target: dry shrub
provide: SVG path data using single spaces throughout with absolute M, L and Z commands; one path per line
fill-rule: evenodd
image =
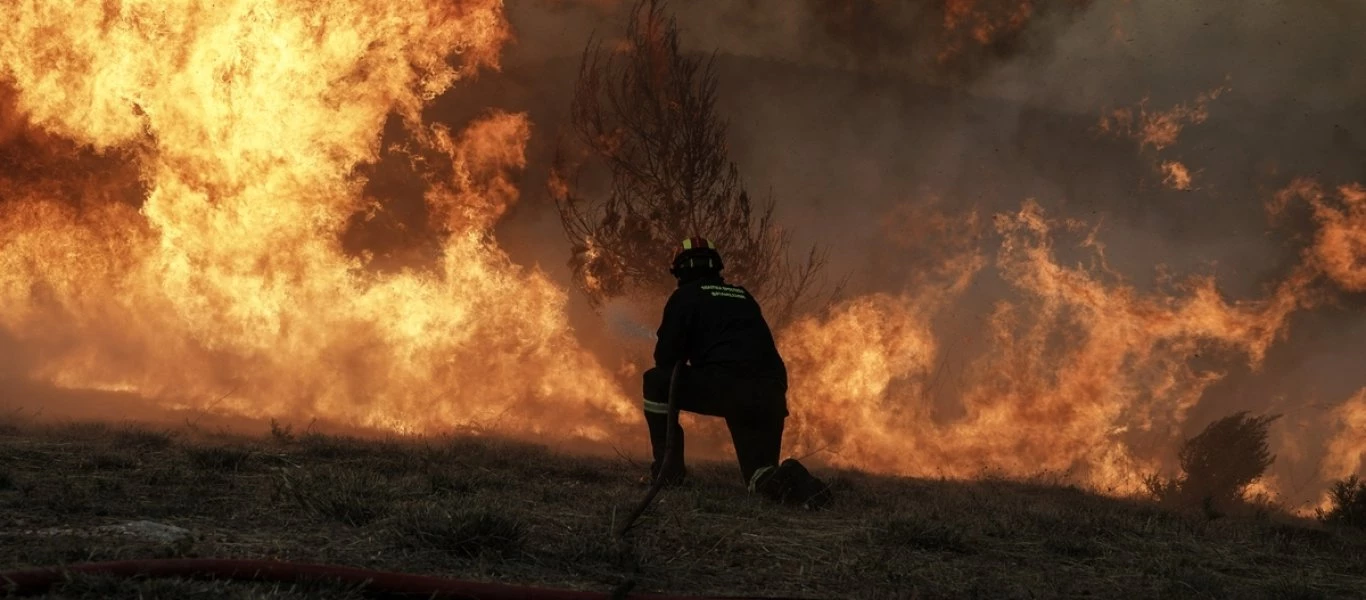
M 293 431 L 293 426 L 290 424 L 283 424 L 273 418 L 270 421 L 270 435 L 273 440 L 279 444 L 286 445 L 294 443 L 297 438 Z
M 1327 511 L 1320 509 L 1317 512 L 1319 520 L 1326 524 L 1343 525 L 1360 529 L 1366 529 L 1366 481 L 1360 481 L 1355 474 L 1345 479 L 1334 481 L 1329 491 L 1331 506 Z
M 1187 440 L 1180 449 L 1178 456 L 1182 473 L 1177 479 L 1165 480 L 1155 476 L 1148 478 L 1146 483 L 1151 494 L 1160 502 L 1184 508 L 1202 508 L 1212 514 L 1223 512 L 1242 504 L 1243 495 L 1248 485 L 1260 478 L 1274 461 L 1267 442 L 1268 426 L 1281 415 L 1251 416 L 1245 410 L 1223 418 L 1210 424 L 1199 434 Z

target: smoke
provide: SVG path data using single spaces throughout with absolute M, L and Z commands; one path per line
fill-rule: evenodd
M 906 473 L 969 476 L 984 465 L 1018 475 L 1039 464 L 1105 485 L 1171 464 L 1175 441 L 1238 409 L 1287 413 L 1272 431 L 1282 494 L 1308 493 L 1334 469 L 1359 468 L 1360 410 L 1336 408 L 1364 386 L 1361 299 L 1336 285 L 1328 261 L 1358 255 L 1321 249 L 1325 225 L 1355 226 L 1349 183 L 1366 181 L 1366 48 L 1356 43 L 1366 10 L 1359 2 L 923 0 L 673 1 L 686 46 L 715 56 L 732 154 L 752 191 L 771 191 L 797 248 L 816 243 L 831 251 L 831 273 L 851 277 L 846 302 L 779 334 L 793 361 L 793 450 L 831 448 L 819 460 Z M 624 424 L 648 352 L 660 299 L 626 299 L 595 313 L 568 287 L 568 247 L 543 187 L 585 42 L 618 35 L 629 3 L 609 0 L 528 0 L 503 6 L 511 32 L 480 41 L 474 60 L 501 65 L 452 75 L 431 57 L 462 47 L 438 29 L 427 46 L 393 46 L 377 38 L 374 57 L 334 45 L 336 80 L 310 80 L 308 131 L 347 150 L 276 157 L 277 127 L 243 119 L 239 127 L 255 132 L 251 167 L 305 202 L 287 205 L 305 216 L 327 202 L 333 239 L 295 231 L 324 267 L 264 280 L 284 325 L 244 347 L 196 304 L 194 328 L 176 320 L 182 298 L 150 292 L 107 304 L 134 283 L 165 286 L 159 273 L 83 287 L 50 275 L 93 263 L 106 273 L 136 272 L 113 247 L 151 256 L 157 238 L 137 225 L 150 195 L 149 172 L 189 190 L 206 183 L 142 158 L 158 155 L 215 167 L 190 137 L 168 141 L 173 125 L 195 133 L 206 121 L 152 78 L 129 78 L 122 99 L 163 94 L 134 109 L 100 107 L 119 117 L 118 144 L 105 143 L 71 107 L 38 117 L 18 111 L 13 88 L 0 87 L 0 207 L 7 236 L 0 257 L 48 257 L 52 265 L 5 264 L 45 285 L 1 289 L 13 322 L 43 323 L 43 297 L 84 320 L 55 329 L 6 331 L 0 349 L 28 361 L 10 372 L 41 373 L 47 357 L 106 374 L 143 370 L 138 353 L 78 352 L 94 333 L 159 358 L 198 357 L 186 367 L 245 365 L 296 409 L 375 423 L 435 412 L 426 397 L 460 396 L 474 374 L 485 397 L 440 401 L 430 426 L 462 422 L 479 404 L 516 413 L 528 404 L 590 429 Z M 181 348 L 115 326 L 152 310 L 171 315 L 143 320 L 167 331 L 226 336 L 229 342 Z M 240 184 L 240 167 L 223 164 L 215 185 L 223 201 L 282 206 Z M 395 313 L 445 325 L 458 312 L 460 337 L 437 343 L 419 328 L 390 328 Z M 296 108 L 272 102 L 282 78 L 259 77 L 251 99 L 289 118 Z M 1317 181 L 1319 193 L 1297 193 L 1270 219 L 1267 204 L 1300 177 Z M 523 409 L 514 430 L 545 434 L 548 418 Z M 385 88 L 365 78 L 431 67 L 435 76 L 397 78 Z M 338 374 L 362 367 L 389 373 L 335 386 Z M 340 289 L 364 292 L 364 306 L 334 308 Z M 65 245 L 23 234 L 56 222 Z M 58 199 L 18 219 L 16 207 L 29 198 Z M 255 263 L 227 262 L 234 277 L 253 282 Z M 273 355 L 281 335 L 301 353 L 288 361 Z M 1143 143 L 1145 123 L 1164 128 L 1162 144 Z M 195 252 L 228 262 L 231 253 L 210 243 Z M 279 168 L 315 169 L 314 155 L 331 161 L 302 179 Z M 201 294 L 192 273 L 182 273 L 184 297 Z M 262 243 L 249 255 L 273 266 L 275 253 Z M 158 218 L 182 227 L 191 207 Z M 362 345 L 348 330 L 387 332 Z M 355 98 L 349 77 L 379 91 Z M 192 70 L 173 69 L 174 81 L 198 82 Z M 367 266 L 364 284 L 350 278 L 355 263 Z M 247 412 L 252 402 L 244 393 L 229 403 Z M 202 130 L 241 143 L 228 128 Z M 365 116 L 346 120 L 337 102 Z M 0 41 L 16 59 L 29 53 Z
M 1282 481 L 1312 470 L 1323 451 L 1308 439 L 1337 429 L 1331 409 L 1366 384 L 1348 365 L 1366 358 L 1356 342 L 1366 329 L 1353 297 L 1302 279 L 1303 250 L 1318 227 L 1310 217 L 1269 219 L 1266 203 L 1298 177 L 1312 177 L 1331 187 L 1366 179 L 1366 55 L 1353 32 L 1366 23 L 1366 7 L 1356 3 L 1206 2 L 1100 0 L 1039 6 L 1028 2 L 792 2 L 776 6 L 740 1 L 672 3 L 687 45 L 716 55 L 723 109 L 731 121 L 732 152 L 752 189 L 772 189 L 784 224 L 804 243 L 820 243 L 832 251 L 834 272 L 852 275 L 850 293 L 924 296 L 927 286 L 958 285 L 933 278 L 948 257 L 992 252 L 1002 239 L 981 221 L 987 215 L 1015 212 L 1032 198 L 1052 217 L 1079 221 L 1078 235 L 1058 237 L 1052 246 L 1059 264 L 1094 265 L 1142 294 L 1177 295 L 1186 276 L 1208 277 L 1212 291 L 1230 302 L 1275 302 L 1281 293 L 1302 296 L 1303 305 L 1277 318 L 1263 357 L 1252 361 L 1206 349 L 1186 358 L 1199 384 L 1171 430 L 1149 440 L 1143 455 L 1170 462 L 1163 448 L 1217 418 L 1241 409 L 1287 412 L 1279 425 Z M 627 3 L 554 2 L 513 5 L 510 19 L 523 41 L 507 54 L 506 73 L 546 73 L 540 97 L 565 98 L 586 35 L 612 36 Z M 937 420 L 961 413 L 962 391 L 944 383 L 992 349 L 981 339 L 997 302 L 1021 296 L 992 266 L 964 288 L 951 309 L 915 326 L 933 338 L 977 337 L 978 341 L 944 345 L 916 368 L 934 372 Z M 1138 136 L 1105 131 L 1102 122 L 1118 110 L 1168 126 L 1164 144 L 1144 144 Z M 886 301 L 858 300 L 838 316 L 854 326 Z M 563 112 L 548 108 L 533 118 L 550 139 Z M 527 252 L 544 264 L 563 260 L 563 251 L 551 244 Z M 955 25 L 945 18 L 958 3 L 972 6 Z M 1282 493 L 1316 493 L 1310 480 L 1303 490 L 1282 489 Z M 898 393 L 882 391 L 879 402 L 895 402 Z M 979 35 L 982 23 L 999 25 L 994 33 Z
M 627 339 L 632 339 L 653 342 L 656 338 L 656 333 L 653 326 L 639 319 L 627 302 L 619 299 L 607 302 L 601 309 L 603 320 L 613 333 Z
M 1207 2 L 1100 0 L 1070 23 L 1054 26 L 1048 35 L 1053 39 L 1050 52 L 1002 63 L 974 87 L 976 91 L 1063 110 L 1092 114 L 1097 106 L 1149 96 L 1161 104 L 1179 101 L 1228 78 L 1236 89 L 1234 106 L 1249 111 L 1283 110 L 1291 107 L 1310 112 L 1330 112 L 1357 107 L 1366 97 L 1366 67 L 1360 60 L 1363 51 L 1352 34 L 1366 18 L 1366 6 L 1348 1 L 1285 3 L 1267 0 Z

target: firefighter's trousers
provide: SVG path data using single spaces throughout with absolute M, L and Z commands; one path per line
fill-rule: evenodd
M 777 465 L 785 419 L 787 415 L 785 374 L 774 376 L 757 375 L 717 366 L 703 366 L 696 368 L 685 365 L 680 368 L 677 403 L 680 411 L 725 418 L 732 439 L 742 476 L 747 486 L 758 469 Z M 655 368 L 644 372 L 644 407 L 653 453 L 652 473 L 657 476 L 682 474 L 684 465 L 684 436 L 681 426 L 675 430 L 675 449 L 672 464 L 663 464 L 665 458 L 670 371 Z

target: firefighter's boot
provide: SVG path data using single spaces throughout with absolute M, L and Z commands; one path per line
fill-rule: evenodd
M 827 507 L 832 499 L 829 488 L 825 483 L 811 475 L 809 471 L 796 459 L 788 459 L 775 467 L 766 467 L 757 471 L 751 481 L 751 490 L 776 503 L 802 507 L 812 511 Z

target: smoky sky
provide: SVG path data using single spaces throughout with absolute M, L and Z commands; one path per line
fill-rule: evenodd
M 685 47 L 715 57 L 721 109 L 729 122 L 730 151 L 751 190 L 773 196 L 798 249 L 815 243 L 831 252 L 831 271 L 850 277 L 850 293 L 901 290 L 917 283 L 918 256 L 935 254 L 933 235 L 921 243 L 889 243 L 888 215 L 898 206 L 916 206 L 953 215 L 1015 211 L 1025 199 L 1035 199 L 1053 216 L 1080 219 L 1097 228 L 1108 265 L 1143 292 L 1156 288 L 1160 272 L 1215 276 L 1220 291 L 1234 301 L 1260 299 L 1297 264 L 1310 223 L 1270 223 L 1264 203 L 1295 177 L 1315 177 L 1327 185 L 1366 180 L 1366 46 L 1359 43 L 1366 5 L 1358 2 L 1107 0 L 1050 3 L 1034 10 L 1025 26 L 988 44 L 967 44 L 948 61 L 940 58 L 946 45 L 965 39 L 944 34 L 943 2 L 763 2 L 750 0 L 672 1 Z M 433 118 L 464 118 L 486 105 L 528 111 L 535 125 L 520 207 L 500 226 L 499 238 L 519 262 L 538 265 L 567 283 L 568 249 L 543 189 L 547 162 L 561 133 L 580 54 L 589 38 L 619 35 L 627 2 L 526 0 L 507 4 L 518 41 L 506 51 L 502 70 L 454 91 L 432 108 Z M 1339 295 L 1332 305 L 1294 315 L 1287 334 L 1255 373 L 1236 360 L 1190 416 L 1197 426 L 1237 409 L 1277 410 L 1300 417 L 1316 414 L 1366 384 L 1351 366 L 1366 357 L 1360 299 Z M 1184 126 L 1175 145 L 1161 150 L 1097 131 L 1101 116 L 1121 107 L 1168 111 L 1215 89 L 1225 90 L 1207 105 L 1208 120 Z M 986 276 L 961 312 L 980 317 L 1002 290 Z M 1192 190 L 1164 186 L 1160 164 L 1177 160 L 1193 173 Z M 1094 260 L 1094 251 L 1061 241 L 1056 249 L 1065 264 Z M 572 304 L 581 332 L 601 330 L 602 324 L 575 298 Z M 1021 3 L 979 2 L 982 11 L 1005 10 Z M 986 255 L 992 254 L 990 228 L 981 234 Z
M 850 278 L 849 293 L 900 291 L 920 281 L 916 276 L 941 240 L 888 217 L 904 205 L 955 216 L 1017 210 L 1024 199 L 1036 199 L 1050 215 L 1079 219 L 1096 226 L 1110 265 L 1144 291 L 1156 285 L 1159 264 L 1178 274 L 1211 274 L 1231 299 L 1258 299 L 1296 264 L 1309 223 L 1272 224 L 1263 203 L 1295 177 L 1313 177 L 1330 186 L 1366 179 L 1366 3 L 1352 0 L 1283 1 L 1261 0 L 1062 0 L 1055 2 L 979 0 L 971 23 L 946 30 L 946 0 L 676 0 L 668 5 L 677 16 L 685 48 L 715 57 L 720 110 L 729 121 L 730 152 L 751 191 L 773 197 L 798 249 L 815 244 L 831 252 L 830 271 Z M 457 85 L 427 108 L 428 119 L 460 127 L 492 109 L 526 112 L 533 125 L 519 201 L 498 226 L 497 241 L 519 264 L 542 269 L 569 288 L 569 247 L 545 190 L 549 165 L 564 127 L 580 55 L 591 36 L 607 40 L 620 34 L 629 3 L 611 0 L 509 0 L 506 6 L 516 39 L 505 49 L 501 67 Z M 1234 367 L 1190 417 L 1201 424 L 1234 408 L 1310 410 L 1319 403 L 1339 401 L 1366 383 L 1357 366 L 1366 355 L 1362 299 L 1343 295 L 1331 305 L 1296 315 L 1258 374 Z M 382 269 L 433 260 L 437 246 L 427 223 L 421 183 L 401 152 L 404 130 L 396 118 L 384 129 L 381 162 L 357 169 L 367 180 L 366 197 L 380 204 L 372 219 L 357 219 L 341 241 L 349 251 L 375 250 Z M 0 113 L 0 179 L 67 182 L 59 197 L 81 199 L 84 182 L 52 173 L 83 173 L 124 182 L 114 200 L 136 202 L 146 195 L 132 159 L 58 144 Z M 1208 120 L 1184 126 L 1176 145 L 1160 150 L 1098 131 L 1100 117 L 1119 107 L 1170 110 L 1218 87 L 1227 90 L 1208 103 Z M 612 342 L 611 326 L 570 291 L 572 317 L 584 338 Z M 1159 165 L 1178 160 L 1194 173 L 1191 191 L 1164 186 Z M 984 309 L 1002 290 L 980 288 L 963 310 Z M 1094 251 L 1059 242 L 1063 262 L 1085 261 Z M 972 36 L 972 23 L 997 27 L 985 43 Z M 1005 28 L 1021 5 L 1033 7 L 1022 22 Z M 991 254 L 989 226 L 980 241 Z M 0 112 L 9 107 L 0 88 Z
M 1343 2 L 1070 2 L 1046 4 L 1004 47 L 973 45 L 960 52 L 973 67 L 936 61 L 945 41 L 942 2 L 672 2 L 686 47 L 716 54 L 722 109 L 731 122 L 731 152 L 753 190 L 772 191 L 789 226 L 806 242 L 853 237 L 863 240 L 891 205 L 937 197 L 963 209 L 1006 210 L 1029 196 L 1069 216 L 1103 221 L 1116 259 L 1143 254 L 1133 265 L 1165 263 L 1182 272 L 1216 263 L 1234 276 L 1231 292 L 1249 296 L 1293 258 L 1268 229 L 1262 205 L 1270 191 L 1299 175 L 1322 177 L 1329 184 L 1366 179 L 1366 53 L 1353 31 L 1366 21 L 1366 4 Z M 561 126 L 578 56 L 590 35 L 609 38 L 618 33 L 627 2 L 510 2 L 509 14 L 519 39 L 507 52 L 504 71 L 469 96 L 507 95 L 516 109 L 532 110 L 540 142 L 550 144 Z M 1134 140 L 1100 137 L 1094 128 L 1104 112 L 1145 101 L 1150 110 L 1166 110 L 1220 86 L 1229 90 L 1209 104 L 1209 120 L 1185 127 L 1175 147 L 1141 151 Z M 1194 172 L 1194 191 L 1168 190 L 1157 167 L 1164 161 L 1180 161 Z M 859 242 L 834 244 L 833 252 L 855 262 L 872 250 Z M 981 10 L 1008 10 L 1019 3 L 980 2 Z

